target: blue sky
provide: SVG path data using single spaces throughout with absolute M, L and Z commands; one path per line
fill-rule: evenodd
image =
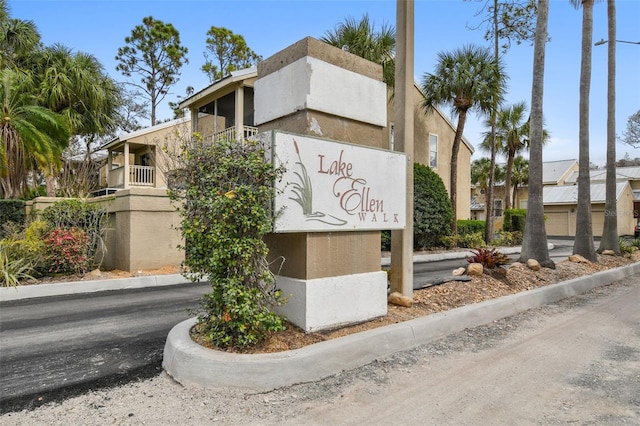
M 249 46 L 265 58 L 307 36 L 319 38 L 348 16 L 359 18 L 366 12 L 378 26 L 383 23 L 395 25 L 396 2 L 392 0 L 371 1 L 299 0 L 277 1 L 219 0 L 8 0 L 11 17 L 34 21 L 46 45 L 61 43 L 75 50 L 90 53 L 97 57 L 111 76 L 119 82 L 127 79 L 115 70 L 117 49 L 124 45 L 124 38 L 148 15 L 173 24 L 180 32 L 182 44 L 189 48 L 189 64 L 183 67 L 181 79 L 159 109 L 159 118 L 168 118 L 172 115 L 165 103 L 184 93 L 186 86 L 191 85 L 198 91 L 208 85 L 208 79 L 200 69 L 204 59 L 206 33 L 211 26 L 222 26 L 244 36 Z M 582 12 L 573 8 L 568 0 L 551 0 L 549 27 L 551 42 L 547 44 L 544 103 L 546 127 L 551 135 L 551 142 L 544 148 L 544 161 L 578 158 L 578 111 Z M 415 0 L 415 78 L 420 83 L 425 72 L 433 72 L 439 51 L 450 51 L 469 43 L 488 46 L 482 31 L 468 29 L 479 24 L 483 16 L 475 16 L 485 2 L 455 0 Z M 640 109 L 640 45 L 617 43 L 617 134 L 624 132 L 628 117 Z M 593 47 L 590 126 L 591 162 L 605 164 L 606 123 L 607 46 Z M 533 46 L 527 44 L 513 46 L 504 57 L 509 80 L 508 104 L 523 101 L 530 103 Z M 617 0 L 617 40 L 640 41 L 640 0 Z M 594 42 L 607 37 L 606 0 L 594 5 Z M 484 126 L 482 117 L 471 116 L 465 129 L 465 136 L 475 145 L 480 141 Z M 640 157 L 640 152 L 632 147 L 618 143 L 617 152 L 619 158 L 627 153 L 632 157 Z M 486 155 L 477 149 L 474 158 Z

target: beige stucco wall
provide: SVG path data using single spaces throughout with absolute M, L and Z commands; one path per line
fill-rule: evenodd
M 438 138 L 437 166 L 434 170 L 442 179 L 446 189 L 450 193 L 450 175 L 451 153 L 453 142 L 455 135 L 455 130 L 447 120 L 437 111 L 427 114 L 420 105 L 423 98 L 418 88 L 414 85 L 413 99 L 414 107 L 414 147 L 415 161 L 420 164 L 429 165 L 430 156 L 429 135 L 434 133 Z M 457 194 L 457 211 L 458 219 L 467 219 L 471 217 L 470 207 L 471 185 L 470 169 L 472 152 L 468 145 L 462 142 L 458 153 Z M 390 130 L 394 115 L 392 100 L 387 102 L 388 125 L 383 137 L 383 147 L 390 147 Z
M 170 202 L 165 190 L 152 188 L 131 188 L 106 196 L 87 199 L 88 202 L 104 205 L 108 212 L 108 222 L 104 237 L 106 248 L 101 269 L 106 270 L 118 269 L 132 272 L 159 268 L 167 266 L 179 266 L 184 258 L 183 251 L 176 247 L 183 242 L 179 230 L 180 218 L 175 208 Z M 64 198 L 39 197 L 27 203 L 27 214 L 43 209 Z

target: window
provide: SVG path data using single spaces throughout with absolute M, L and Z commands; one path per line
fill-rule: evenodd
M 493 216 L 496 217 L 500 217 L 503 215 L 502 204 L 502 200 L 494 200 L 493 207 Z
M 142 166 L 151 166 L 151 157 L 149 153 L 145 153 L 140 156 L 140 162 Z
M 429 134 L 429 147 L 430 157 L 429 164 L 432 169 L 437 169 L 437 165 L 438 143 L 438 136 L 433 134 Z
M 519 204 L 519 208 L 522 209 L 527 209 L 528 204 L 528 200 L 520 200 Z

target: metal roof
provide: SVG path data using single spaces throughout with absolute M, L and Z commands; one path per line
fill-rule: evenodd
M 558 204 L 577 204 L 578 196 L 578 185 L 565 185 L 563 186 L 545 186 L 543 189 L 543 205 Z M 590 191 L 591 203 L 604 203 L 606 198 L 606 185 L 603 183 L 590 184 Z M 616 200 L 619 200 L 626 188 L 630 186 L 628 182 L 618 182 L 616 185 Z
M 122 141 L 125 141 L 132 138 L 151 133 L 156 131 L 174 126 L 180 124 L 190 122 L 191 118 L 188 116 L 172 120 L 161 123 L 154 126 L 147 127 L 131 132 L 127 133 L 123 133 L 111 140 L 103 144 L 99 149 L 107 149 L 117 144 Z
M 547 185 L 550 184 L 557 184 L 565 173 L 572 167 L 577 164 L 577 160 L 573 159 L 563 160 L 543 162 L 543 184 Z
M 616 167 L 616 181 L 627 180 L 640 180 L 640 166 L 629 166 L 627 167 Z M 590 170 L 590 182 L 604 182 L 606 179 L 606 169 L 598 169 L 596 170 Z M 577 182 L 578 173 L 574 171 L 566 181 L 568 183 L 573 183 Z

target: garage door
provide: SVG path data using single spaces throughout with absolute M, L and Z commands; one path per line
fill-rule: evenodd
M 544 214 L 547 218 L 545 222 L 545 226 L 546 232 L 548 236 L 566 236 L 574 234 L 569 229 L 569 211 L 564 211 L 560 212 L 548 212 Z

